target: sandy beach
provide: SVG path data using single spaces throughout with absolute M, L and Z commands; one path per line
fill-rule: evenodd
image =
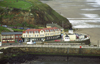
M 74 32 L 83 33 L 90 35 L 91 46 L 92 45 L 97 45 L 99 41 L 100 44 L 100 28 L 81 28 L 76 31 Z

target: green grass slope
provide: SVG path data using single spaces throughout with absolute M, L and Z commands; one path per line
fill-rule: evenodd
M 0 2 L 0 6 L 3 7 L 9 7 L 16 8 L 20 8 L 24 10 L 28 10 L 32 5 L 31 3 L 27 2 L 24 0 L 17 0 L 19 1 L 15 0 L 4 0 Z
M 9 32 L 11 31 L 6 28 L 1 26 L 0 27 L 0 33 L 3 32 Z

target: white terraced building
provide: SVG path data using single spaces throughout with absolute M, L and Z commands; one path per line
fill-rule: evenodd
M 28 29 L 25 31 L 23 31 L 22 37 L 24 40 L 24 42 L 30 42 L 37 41 L 50 40 L 60 38 L 61 32 L 61 30 L 60 29 L 56 27 L 51 27 L 53 28 L 49 28 L 37 29 Z

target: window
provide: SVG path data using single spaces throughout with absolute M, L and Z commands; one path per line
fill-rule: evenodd
M 45 35 L 41 35 L 39 36 L 43 36 Z
M 10 35 L 10 38 L 12 38 L 12 35 Z
M 38 33 L 38 31 L 35 32 Z
M 43 31 L 40 32 L 43 33 Z
M 47 32 L 47 30 L 44 31 Z
M 28 32 L 31 33 L 31 31 Z
M 18 38 L 18 36 L 15 37 Z
M 25 35 L 24 36 L 25 38 Z
M 7 36 L 7 38 L 10 38 L 10 36 Z
M 13 36 L 12 37 L 13 39 Z
M 2 40 L 5 41 L 7 40 Z
M 36 33 L 36 31 L 33 32 Z
M 34 33 L 31 31 L 29 31 L 29 33 Z
M 21 38 L 21 36 L 18 37 Z
M 35 36 L 36 38 L 36 35 Z
M 37 36 L 38 38 L 38 35 Z
M 45 35 L 47 35 L 46 33 Z
M 31 35 L 28 36 L 31 37 Z
M 27 30 L 26 33 L 28 33 Z

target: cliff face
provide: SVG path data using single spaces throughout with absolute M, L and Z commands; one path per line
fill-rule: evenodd
M 9 25 L 20 26 L 34 27 L 35 28 L 37 26 L 44 26 L 48 23 L 52 23 L 52 22 L 56 23 L 61 26 L 62 26 L 62 21 L 63 23 L 63 27 L 66 28 L 71 28 L 72 26 L 67 19 L 63 17 L 56 12 L 50 7 L 46 4 L 44 4 L 37 0 L 27 0 L 24 2 L 28 2 L 32 4 L 30 8 L 29 9 L 25 9 L 14 7 L 4 7 L 6 8 L 1 7 L 0 10 L 1 11 L 0 16 L 0 23 L 3 24 Z M 20 2 L 19 0 L 18 2 Z

